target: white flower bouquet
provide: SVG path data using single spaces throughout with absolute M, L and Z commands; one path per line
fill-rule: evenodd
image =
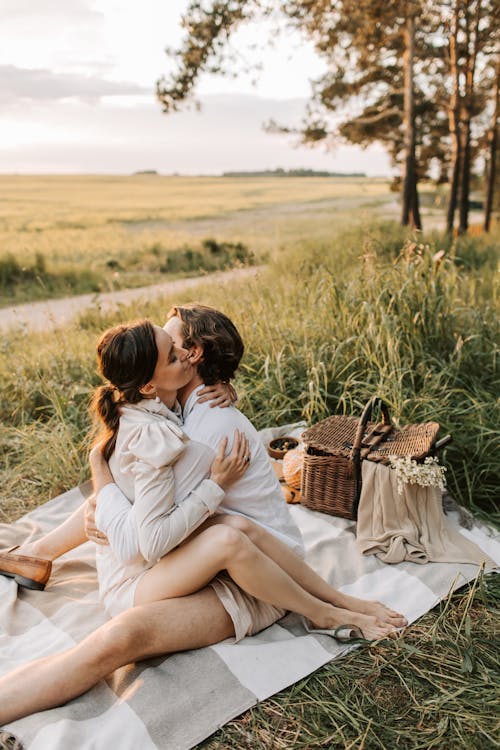
M 404 484 L 416 484 L 425 487 L 435 486 L 444 491 L 445 485 L 445 476 L 446 468 L 440 465 L 438 459 L 434 457 L 426 457 L 423 463 L 419 463 L 415 460 L 408 456 L 402 457 L 391 455 L 389 458 L 391 468 L 396 471 L 397 485 L 399 494 L 403 494 Z

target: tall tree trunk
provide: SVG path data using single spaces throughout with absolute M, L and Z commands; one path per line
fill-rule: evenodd
M 493 96 L 494 105 L 491 124 L 488 135 L 489 147 L 489 164 L 485 204 L 484 231 L 489 233 L 490 229 L 496 174 L 497 149 L 498 141 L 498 135 L 499 103 L 500 98 L 499 94 L 500 86 L 500 56 L 496 68 L 496 78 Z
M 459 212 L 459 234 L 467 233 L 470 196 L 471 150 L 471 122 L 473 113 L 474 79 L 479 42 L 478 35 L 481 12 L 481 0 L 468 0 L 465 4 L 466 44 L 465 49 L 465 93 L 463 100 L 461 123 L 462 157 L 462 171 L 460 185 Z
M 461 147 L 462 159 L 462 167 L 460 177 L 459 216 L 459 224 L 458 233 L 463 234 L 467 232 L 468 228 L 469 201 L 470 197 L 470 179 L 471 157 L 471 137 L 470 133 L 471 129 L 470 116 L 470 112 L 467 110 L 462 118 L 461 137 L 462 143 Z
M 417 229 L 422 229 L 419 207 L 417 184 L 417 175 L 415 151 L 416 147 L 415 118 L 413 69 L 414 53 L 415 21 L 415 10 L 413 6 L 413 0 L 409 0 L 406 4 L 406 21 L 404 31 L 404 52 L 403 56 L 404 78 L 404 108 L 403 117 L 404 149 L 405 153 L 403 168 L 402 193 L 402 208 L 401 223 L 405 226 L 409 225 Z
M 446 230 L 449 235 L 453 233 L 455 214 L 458 201 L 458 191 L 461 168 L 460 127 L 459 114 L 459 101 L 460 97 L 459 82 L 458 55 L 457 49 L 459 18 L 459 8 L 458 0 L 455 0 L 454 10 L 450 28 L 449 45 L 450 68 L 452 87 L 448 113 L 448 117 L 451 140 L 451 175 L 449 199 L 447 209 Z

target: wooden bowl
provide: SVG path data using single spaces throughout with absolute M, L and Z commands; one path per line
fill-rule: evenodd
M 282 460 L 287 451 L 294 449 L 298 446 L 298 440 L 292 437 L 285 436 L 271 440 L 268 446 L 268 453 L 271 458 Z

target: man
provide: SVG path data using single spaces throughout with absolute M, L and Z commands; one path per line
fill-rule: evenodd
M 243 344 L 237 330 L 227 317 L 214 309 L 199 304 L 171 308 L 165 328 L 176 347 L 187 349 L 194 372 L 192 379 L 177 395 L 182 409 L 185 433 L 193 440 L 214 449 L 225 436 L 233 436 L 236 430 L 245 434 L 249 442 L 251 461 L 246 473 L 228 489 L 218 508 L 218 512 L 240 515 L 258 523 L 302 556 L 303 550 L 301 535 L 284 502 L 280 487 L 264 446 L 251 422 L 234 405 L 223 409 L 211 407 L 208 401 L 198 401 L 200 392 L 206 386 L 229 381 L 234 375 L 243 353 Z M 130 503 L 113 482 L 105 467 L 96 461 L 94 465 L 95 479 L 98 483 L 99 497 L 96 516 L 97 528 L 111 538 L 123 533 L 124 517 L 132 516 Z M 187 466 L 183 471 L 185 488 L 192 487 L 201 479 L 193 466 L 190 476 Z M 233 447 L 229 441 L 228 452 Z
M 192 595 L 136 606 L 113 618 L 71 649 L 27 664 L 0 678 L 0 726 L 32 713 L 60 705 L 88 690 L 115 669 L 128 663 L 160 655 L 212 645 L 232 636 L 256 632 L 278 620 L 285 612 L 258 600 L 239 589 L 230 578 L 217 587 L 208 586 Z M 241 341 L 232 323 L 220 313 L 197 305 L 172 310 L 166 327 L 173 339 L 183 338 L 197 372 L 180 396 L 186 412 L 186 430 L 214 446 L 234 428 L 244 430 L 250 441 L 252 459 L 244 478 L 248 495 L 239 487 L 225 499 L 224 510 L 239 532 L 243 532 L 282 568 L 293 582 L 325 606 L 329 605 L 338 619 L 337 626 L 346 621 L 359 624 L 368 638 L 379 638 L 406 624 L 404 618 L 378 602 L 366 602 L 336 591 L 307 566 L 291 549 L 301 550 L 300 533 L 289 516 L 271 465 L 252 425 L 234 408 L 218 410 L 197 402 L 196 397 L 204 381 L 228 380 L 232 377 L 243 352 Z M 114 484 L 109 468 L 98 451 L 93 450 L 91 460 L 95 489 L 98 495 L 97 521 L 112 536 L 130 511 L 130 504 Z M 82 507 L 45 540 L 45 549 L 51 550 L 54 558 L 85 540 Z M 36 558 L 5 553 L 0 558 L 0 570 L 29 580 L 36 568 Z M 270 528 L 275 537 L 258 528 Z M 102 531 L 94 530 L 91 536 L 102 535 Z

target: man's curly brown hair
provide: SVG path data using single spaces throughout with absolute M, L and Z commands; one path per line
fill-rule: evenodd
M 185 305 L 172 307 L 166 318 L 178 317 L 182 322 L 182 333 L 184 345 L 187 349 L 193 346 L 201 346 L 203 350 L 203 358 L 196 367 L 205 385 L 212 385 L 218 382 L 229 382 L 236 372 L 244 352 L 244 346 L 240 334 L 230 319 L 221 312 L 213 308 L 196 303 L 192 303 Z

